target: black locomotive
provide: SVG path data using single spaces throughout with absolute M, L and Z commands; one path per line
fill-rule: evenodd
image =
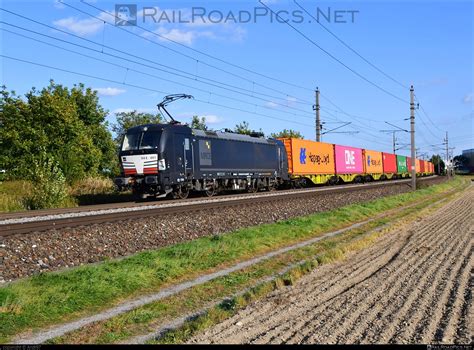
M 134 193 L 144 196 L 157 196 L 171 194 L 176 198 L 186 198 L 192 190 L 211 196 L 223 191 L 237 190 L 254 191 L 275 189 L 289 179 L 287 155 L 283 143 L 278 140 L 226 132 L 205 131 L 192 129 L 186 125 L 176 124 L 151 124 L 134 127 L 128 130 L 123 140 L 120 154 L 123 176 L 116 179 L 116 183 L 120 188 L 131 187 Z

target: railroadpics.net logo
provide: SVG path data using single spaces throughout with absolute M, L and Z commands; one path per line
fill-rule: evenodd
M 355 23 L 359 11 L 352 9 L 320 8 L 305 10 L 272 10 L 268 7 L 264 6 L 260 7 L 255 7 L 249 10 L 232 10 L 226 11 L 201 7 L 193 7 L 186 9 L 171 9 L 163 10 L 158 7 L 143 7 L 139 11 L 136 4 L 115 4 L 115 26 L 136 26 L 138 22 L 143 23 L 147 22 L 161 24 L 181 23 L 188 24 L 198 23 L 203 24 L 232 23 L 236 24 L 255 23 L 259 21 L 265 20 L 271 23 L 292 23 L 296 24 L 313 22 L 342 24 L 347 23 Z

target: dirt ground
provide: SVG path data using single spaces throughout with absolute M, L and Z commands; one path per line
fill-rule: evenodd
M 473 341 L 474 329 L 472 295 L 474 282 L 473 253 L 474 215 L 474 186 L 470 186 L 462 195 L 427 217 L 382 237 L 376 244 L 351 256 L 343 262 L 322 266 L 300 280 L 296 285 L 277 290 L 265 298 L 240 311 L 233 317 L 196 336 L 189 342 L 196 343 L 462 343 L 467 344 Z

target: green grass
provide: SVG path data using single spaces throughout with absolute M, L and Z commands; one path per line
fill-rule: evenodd
M 120 261 L 109 261 L 96 265 L 85 266 L 58 273 L 45 273 L 13 283 L 0 289 L 0 343 L 6 342 L 14 335 L 29 329 L 41 328 L 51 324 L 58 323 L 92 313 L 111 306 L 127 298 L 158 290 L 164 286 L 184 280 L 192 277 L 283 246 L 312 237 L 320 235 L 329 230 L 337 229 L 368 218 L 392 208 L 400 207 L 410 201 L 419 200 L 465 184 L 459 179 L 412 193 L 383 198 L 367 203 L 349 206 L 331 211 L 271 224 L 242 229 L 222 236 L 208 237 L 155 250 L 136 254 Z
M 25 199 L 31 190 L 31 184 L 26 181 L 5 181 L 0 183 L 0 212 L 6 212 L 15 211 L 26 210 L 25 203 Z

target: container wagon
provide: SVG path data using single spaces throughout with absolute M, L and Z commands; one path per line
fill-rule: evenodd
M 334 146 L 335 164 L 336 174 L 341 182 L 347 183 L 348 182 L 362 182 L 364 178 L 363 150 L 362 149 L 346 146 L 336 145 Z
M 410 176 L 409 175 L 408 169 L 409 165 L 407 163 L 407 157 L 399 155 L 397 155 L 397 173 L 398 177 L 402 178 L 406 178 Z
M 396 156 L 395 154 L 385 153 L 384 151 L 383 156 L 383 179 L 388 179 L 397 178 L 397 165 Z
M 334 144 L 325 143 L 293 138 L 282 138 L 278 139 L 284 143 L 288 159 L 288 172 L 292 180 L 299 186 L 306 187 L 319 184 L 336 184 L 338 179 L 335 173 Z
M 365 181 L 378 180 L 382 177 L 383 173 L 383 161 L 382 152 L 375 151 L 369 150 L 363 150 L 364 162 L 365 168 L 364 173 L 365 171 Z

